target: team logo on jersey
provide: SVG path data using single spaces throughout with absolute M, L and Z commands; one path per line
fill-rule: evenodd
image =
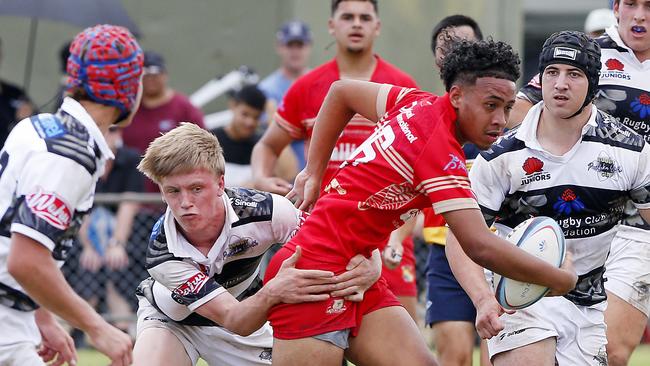
M 465 171 L 463 172 L 467 173 L 467 168 L 464 162 L 457 156 L 453 154 L 449 154 L 450 160 L 445 166 L 444 165 L 443 171 L 459 169 Z
M 547 180 L 551 178 L 551 174 L 543 170 L 544 162 L 539 159 L 535 157 L 529 157 L 523 162 L 522 168 L 526 175 L 522 178 L 521 185 L 525 185 L 537 181 Z
M 639 97 L 635 98 L 630 104 L 631 109 L 636 113 L 643 119 L 650 117 L 650 95 L 646 93 L 642 93 Z
M 41 138 L 54 138 L 62 136 L 67 132 L 65 128 L 59 119 L 47 114 L 44 114 L 37 117 L 33 117 L 31 120 L 33 126 Z
M 604 181 L 612 178 L 616 181 L 618 176 L 622 171 L 622 167 L 612 158 L 605 152 L 601 152 L 596 160 L 593 161 L 588 164 L 588 171 L 592 170 L 596 172 L 598 177 L 599 181 Z
M 559 196 L 556 202 L 553 207 L 556 212 L 560 214 L 569 215 L 573 213 L 577 213 L 583 211 L 586 207 L 585 205 L 572 189 L 568 188 Z
M 175 288 L 172 292 L 172 298 L 179 303 L 183 303 L 182 299 L 192 294 L 198 294 L 209 278 L 205 273 L 198 272 L 189 279 L 184 283 Z
M 259 245 L 258 241 L 252 238 L 248 237 L 240 238 L 234 235 L 229 240 L 238 240 L 228 245 L 228 247 L 224 250 L 223 255 L 224 259 L 238 255 L 239 255 L 245 252 L 249 249 Z
M 399 184 L 393 184 L 384 188 L 371 196 L 363 202 L 358 202 L 358 210 L 366 210 L 372 208 L 383 210 L 395 210 L 401 208 L 413 199 L 416 195 L 416 193 L 407 182 Z
M 69 227 L 71 220 L 71 211 L 63 200 L 63 199 L 53 192 L 45 192 L 39 187 L 37 192 L 27 195 L 25 200 L 27 205 L 35 215 L 57 229 L 64 230 Z
M 601 72 L 600 78 L 616 78 L 620 79 L 631 80 L 631 77 L 629 73 L 624 72 L 625 65 L 619 60 L 615 58 L 611 58 L 605 61 L 605 66 L 607 70 Z
M 324 189 L 325 192 L 328 193 L 333 189 L 340 195 L 345 195 L 347 192 L 335 178 L 330 181 L 330 182 Z
M 329 314 L 338 314 L 343 312 L 347 310 L 347 308 L 345 305 L 345 301 L 342 299 L 334 299 L 330 306 L 326 309 L 326 313 Z
M 273 360 L 272 359 L 272 348 L 265 348 L 260 354 L 259 356 L 260 360 L 269 361 Z
M 624 64 L 620 61 L 619 60 L 614 58 L 609 58 L 605 63 L 606 66 L 608 70 L 623 71 L 624 71 Z

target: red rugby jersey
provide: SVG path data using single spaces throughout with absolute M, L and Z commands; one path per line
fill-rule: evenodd
M 287 92 L 273 119 L 295 139 L 303 139 L 310 140 L 315 119 L 327 93 L 332 83 L 341 78 L 337 63 L 334 59 L 314 69 L 297 80 Z M 373 131 L 375 127 L 375 123 L 359 115 L 355 115 L 346 127 L 337 141 L 331 156 L 323 181 L 327 182 L 334 174 L 340 165 Z M 375 55 L 377 65 L 369 81 L 396 85 L 404 87 L 417 87 L 416 83 L 409 75 Z
M 423 208 L 432 207 L 437 214 L 467 208 L 478 208 L 469 184 L 463 150 L 456 139 L 455 112 L 450 103 L 448 95 L 439 97 L 427 92 L 384 84 L 378 96 L 378 115 L 383 115 L 372 135 L 345 162 L 332 180 L 326 183 L 323 195 L 319 198 L 311 215 L 294 239 L 287 246 L 301 245 L 305 257 L 318 258 L 323 263 L 339 264 L 358 253 L 370 255 L 371 251 L 385 243 L 390 233 Z

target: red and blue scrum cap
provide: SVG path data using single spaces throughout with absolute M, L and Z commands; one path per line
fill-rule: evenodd
M 126 28 L 112 25 L 98 25 L 88 28 L 77 35 L 70 45 L 70 55 L 67 61 L 67 66 L 66 70 L 68 75 L 66 88 L 67 92 L 76 87 L 83 87 L 90 99 L 97 103 L 117 107 L 121 112 L 120 120 L 127 116 L 133 108 L 136 101 L 140 79 L 143 69 L 143 52 L 133 35 Z

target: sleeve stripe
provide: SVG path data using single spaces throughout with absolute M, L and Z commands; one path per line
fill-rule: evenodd
M 396 99 L 396 104 L 405 96 L 412 91 L 417 90 L 414 88 L 403 88 L 399 93 Z
M 296 139 L 300 139 L 304 138 L 304 133 L 300 128 L 296 127 L 283 118 L 276 112 L 274 116 L 274 121 L 283 129 L 293 138 Z
M 53 251 L 56 245 L 48 236 L 26 225 L 18 223 L 12 223 L 10 229 L 11 232 L 15 232 L 27 236 L 33 240 L 38 242 L 47 248 L 51 251 Z
M 456 198 L 437 202 L 432 204 L 433 209 L 436 214 L 441 214 L 446 212 L 464 209 L 479 209 L 477 202 L 471 198 Z
M 376 101 L 376 107 L 377 117 L 380 118 L 386 113 L 386 109 L 388 100 L 388 95 L 393 85 L 387 84 L 382 84 L 379 90 Z
M 422 192 L 423 187 L 433 187 L 446 184 L 455 183 L 459 185 L 466 185 L 469 190 L 470 185 L 469 180 L 466 176 L 444 176 L 442 177 L 433 178 L 422 181 L 415 189 Z
M 430 193 L 442 190 L 449 189 L 457 189 L 459 188 L 465 190 L 470 190 L 470 186 L 469 185 L 457 184 L 446 184 L 448 185 L 430 186 L 425 186 L 424 189 L 426 193 Z

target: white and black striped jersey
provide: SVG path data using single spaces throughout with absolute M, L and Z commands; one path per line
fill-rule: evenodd
M 645 141 L 650 142 L 650 59 L 641 63 L 632 50 L 624 44 L 620 37 L 617 27 L 613 26 L 606 30 L 605 34 L 597 39 L 601 49 L 601 61 L 602 65 L 599 82 L 599 89 L 594 102 L 599 109 L 613 116 L 619 121 L 644 137 Z M 648 242 L 650 238 L 650 224 L 645 222 L 631 204 L 627 205 L 623 225 L 620 229 L 622 235 L 630 239 Z M 645 158 L 650 159 L 650 155 Z
M 96 181 L 103 173 L 106 160 L 114 157 L 99 129 L 91 117 L 78 102 L 67 97 L 57 114 L 40 114 L 24 119 L 15 126 L 0 153 L 0 303 L 21 310 L 33 310 L 36 306 L 7 271 L 6 261 L 9 253 L 11 233 L 17 232 L 29 237 L 42 244 L 50 250 L 54 259 L 61 265 L 66 258 L 83 215 L 91 209 Z
M 561 227 L 567 240 L 567 249 L 573 253 L 574 266 L 579 276 L 578 286 L 566 296 L 578 305 L 590 305 L 606 300 L 603 282 L 604 264 L 626 201 L 631 198 L 639 208 L 650 208 L 650 146 L 637 134 L 593 106 L 591 116 L 584 128 L 581 140 L 568 152 L 562 156 L 553 155 L 543 149 L 536 138 L 537 125 L 543 106 L 543 101 L 531 109 L 519 128 L 509 132 L 476 159 L 470 173 L 472 187 L 488 224 L 495 222 L 512 228 L 531 216 L 547 216 L 556 220 Z
M 650 142 L 650 59 L 642 62 L 636 57 L 634 53 L 621 39 L 616 24 L 606 30 L 604 35 L 596 39 L 601 48 L 601 67 L 599 81 L 599 89 L 594 100 L 595 105 L 602 111 L 606 112 L 625 125 L 644 137 L 646 141 Z M 634 240 L 647 242 L 649 238 L 650 223 L 645 223 L 631 203 L 628 203 L 620 231 L 624 237 Z M 534 104 L 542 101 L 542 93 L 538 74 L 526 86 L 522 87 L 517 96 Z
M 279 195 L 243 188 L 226 188 L 225 193 L 222 197 L 226 209 L 225 222 L 223 230 L 206 257 L 202 254 L 177 230 L 172 213 L 169 208 L 153 228 L 147 252 L 146 266 L 154 282 L 145 279 L 138 290 L 138 294 L 144 296 L 163 313 L 186 325 L 215 325 L 210 321 L 192 312 L 200 306 L 226 291 L 241 300 L 257 292 L 261 287 L 262 283 L 259 277 L 260 261 L 267 250 L 275 243 L 285 243 L 294 235 L 307 215 L 296 209 L 290 201 Z M 172 315 L 179 304 L 187 308 L 182 320 L 178 315 Z M 176 304 L 169 302 L 170 296 Z

